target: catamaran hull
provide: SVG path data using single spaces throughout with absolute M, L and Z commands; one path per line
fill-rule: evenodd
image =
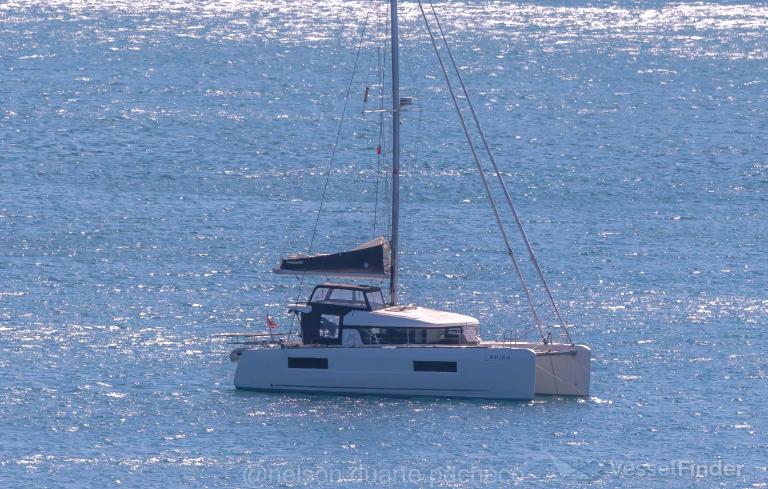
M 243 351 L 238 362 L 234 383 L 237 389 L 280 392 L 313 392 L 318 393 L 448 397 L 530 400 L 535 396 L 537 356 L 533 350 L 525 348 L 425 348 L 414 347 L 350 348 L 304 348 L 249 349 Z
M 590 385 L 591 351 L 586 345 L 553 345 L 552 350 L 547 352 L 537 352 L 535 390 L 537 395 L 589 396 Z
M 591 371 L 591 349 L 585 345 L 574 345 L 557 343 L 546 345 L 539 343 L 517 342 L 502 342 L 488 341 L 481 344 L 493 348 L 505 347 L 522 348 L 528 348 L 536 351 L 536 368 L 535 391 L 536 395 L 585 396 L 589 396 Z

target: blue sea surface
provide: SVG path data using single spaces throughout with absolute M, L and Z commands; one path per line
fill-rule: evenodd
M 387 232 L 387 150 L 377 159 L 380 112 L 363 112 L 363 89 L 371 88 L 370 110 L 378 106 L 380 67 L 389 67 L 384 49 L 386 4 L 368 1 L 6 0 L 0 8 L 0 487 L 692 487 L 768 487 L 768 453 L 768 7 L 763 3 L 674 3 L 642 1 L 520 3 L 472 1 L 434 3 L 478 112 L 575 341 L 592 347 L 592 390 L 588 399 L 543 397 L 530 402 L 261 394 L 235 391 L 229 341 L 214 334 L 229 331 L 262 331 L 268 313 L 285 329 L 292 323 L 283 306 L 308 292 L 297 279 L 270 273 L 280 256 L 301 250 L 340 251 Z M 403 96 L 415 96 L 417 109 L 403 115 L 402 240 L 402 301 L 476 315 L 484 339 L 498 339 L 509 329 L 531 335 L 531 320 L 414 2 L 401 4 Z

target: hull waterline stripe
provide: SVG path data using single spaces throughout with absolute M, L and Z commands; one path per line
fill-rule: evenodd
M 341 386 L 327 386 L 305 385 L 281 384 L 270 384 L 271 387 L 278 388 L 299 388 L 322 389 L 359 389 L 383 391 L 422 391 L 427 392 L 431 391 L 452 392 L 489 392 L 488 390 L 480 389 L 449 389 L 427 388 L 400 388 L 394 387 L 390 388 L 380 387 L 363 387 Z
M 238 390 L 253 392 L 272 393 L 286 394 L 291 393 L 316 394 L 341 395 L 377 395 L 387 397 L 394 397 L 398 398 L 405 397 L 441 397 L 469 399 L 481 399 L 505 401 L 514 401 L 527 402 L 533 400 L 537 394 L 530 397 L 503 397 L 492 393 L 488 391 L 481 391 L 485 394 L 478 394 L 476 395 L 468 393 L 464 394 L 458 392 L 452 395 L 450 391 L 443 394 L 433 394 L 427 391 L 420 393 L 409 393 L 405 391 L 399 392 L 384 391 L 374 392 L 344 392 L 332 391 L 291 389 L 291 390 L 279 388 L 261 388 L 239 387 Z

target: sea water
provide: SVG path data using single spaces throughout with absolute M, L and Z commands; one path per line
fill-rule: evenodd
M 574 340 L 593 348 L 590 398 L 541 398 L 528 402 L 239 393 L 232 385 L 231 345 L 216 332 L 263 332 L 267 313 L 286 331 L 292 323 L 283 306 L 307 295 L 299 280 L 270 273 L 280 256 L 297 251 L 339 251 L 388 232 L 388 112 L 376 112 L 389 88 L 386 6 L 375 2 L 9 0 L 0 7 L 0 487 L 496 487 L 553 485 L 557 487 L 765 487 L 768 473 L 766 324 L 768 320 L 768 8 L 762 3 L 568 2 L 442 2 L 434 4 L 482 124 Z M 509 329 L 530 336 L 532 323 L 415 3 L 400 5 L 402 95 L 416 99 L 403 116 L 401 301 L 476 315 L 485 339 L 500 339 Z M 521 263 L 528 254 L 513 240 Z

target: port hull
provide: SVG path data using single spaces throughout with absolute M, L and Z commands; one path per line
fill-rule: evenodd
M 492 348 L 472 347 L 318 347 L 294 348 L 257 348 L 244 350 L 239 358 L 234 383 L 238 389 L 281 392 L 315 392 L 320 393 L 479 398 L 530 400 L 535 394 L 537 355 L 532 349 L 496 347 Z

